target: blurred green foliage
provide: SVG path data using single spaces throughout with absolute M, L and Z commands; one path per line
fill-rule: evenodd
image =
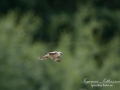
M 119 12 L 120 6 L 119 7 L 120 1 L 116 0 L 112 1 L 94 0 L 74 0 L 76 1 L 71 0 L 67 1 L 67 0 L 58 1 L 52 0 L 19 0 L 1 0 L 0 7 L 0 68 L 0 90 L 117 90 L 120 88 L 119 84 L 113 84 L 113 87 L 102 87 L 92 88 L 90 84 L 86 84 L 82 82 L 86 78 L 91 81 L 98 80 L 102 80 L 106 78 L 112 80 L 120 81 L 120 29 L 120 10 Z M 56 51 L 54 50 L 63 52 L 62 61 L 59 63 L 49 60 L 41 61 L 37 60 L 38 55 L 43 55 L 50 51 Z

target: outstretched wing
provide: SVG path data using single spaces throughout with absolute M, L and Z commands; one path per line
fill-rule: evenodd
M 56 55 L 57 53 L 57 51 L 53 51 L 55 52 L 50 52 L 47 54 L 52 55 Z

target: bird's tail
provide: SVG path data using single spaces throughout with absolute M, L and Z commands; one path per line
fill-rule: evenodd
M 45 56 L 41 56 L 36 59 L 43 60 L 44 60 L 48 58 L 48 57 Z

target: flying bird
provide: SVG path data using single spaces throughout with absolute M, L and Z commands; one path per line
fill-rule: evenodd
M 47 59 L 48 58 L 49 58 L 57 62 L 60 62 L 61 60 L 61 58 L 62 52 L 59 52 L 55 51 L 53 52 L 49 52 L 45 55 L 43 56 L 39 56 L 38 59 L 43 60 Z

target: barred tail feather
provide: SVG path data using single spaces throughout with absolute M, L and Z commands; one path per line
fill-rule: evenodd
M 39 57 L 36 59 L 43 60 L 47 59 L 47 57 L 45 56 L 41 56 L 43 57 Z

